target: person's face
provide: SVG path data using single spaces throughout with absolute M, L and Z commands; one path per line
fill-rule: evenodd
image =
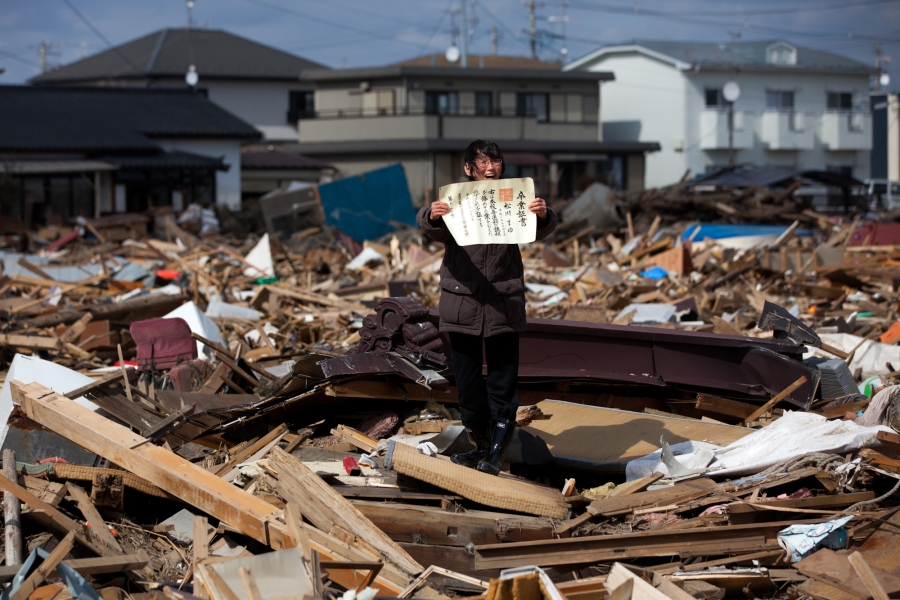
M 467 163 L 464 168 L 467 176 L 472 177 L 475 181 L 492 180 L 499 179 L 502 171 L 502 160 L 498 159 L 492 159 L 480 153 L 475 159 L 471 168 Z

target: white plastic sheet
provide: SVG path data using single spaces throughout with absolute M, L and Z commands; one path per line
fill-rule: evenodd
M 890 372 L 886 365 L 888 361 L 896 368 L 900 368 L 900 346 L 884 344 L 873 340 L 865 340 L 861 337 L 850 334 L 821 334 L 820 336 L 823 342 L 846 352 L 856 350 L 848 369 L 853 373 L 858 368 L 862 368 L 862 379 L 875 375 L 882 375 Z M 804 359 L 813 356 L 828 358 L 834 358 L 833 355 L 808 345 L 809 352 L 804 355 Z
M 851 421 L 829 420 L 822 416 L 810 413 L 788 411 L 771 424 L 740 439 L 723 448 L 697 441 L 683 442 L 670 447 L 684 466 L 690 465 L 693 454 L 705 450 L 711 450 L 715 458 L 704 474 L 710 476 L 732 476 L 758 473 L 774 465 L 811 452 L 824 452 L 842 454 L 865 447 L 879 445 L 875 435 L 880 431 L 893 431 L 883 426 L 862 427 Z M 659 451 L 627 463 L 626 476 L 629 481 L 649 475 L 656 471 L 668 472 Z

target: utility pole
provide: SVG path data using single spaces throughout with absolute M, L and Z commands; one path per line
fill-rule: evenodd
M 529 25 L 530 41 L 531 55 L 533 59 L 537 59 L 536 36 L 537 35 L 536 28 L 536 16 L 535 12 L 536 8 L 536 4 L 535 0 L 528 0 L 527 5 L 529 9 Z
M 498 28 L 495 26 L 491 26 L 491 52 L 495 57 L 498 53 Z
M 468 31 L 469 27 L 467 15 L 467 0 L 461 0 L 461 18 L 462 22 L 461 33 L 461 68 L 467 68 L 468 46 Z

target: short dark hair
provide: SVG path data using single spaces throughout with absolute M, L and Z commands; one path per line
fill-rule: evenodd
M 494 142 L 478 139 L 469 144 L 464 155 L 464 164 L 469 166 L 470 173 L 474 172 L 475 168 L 474 161 L 479 155 L 483 155 L 491 159 L 496 159 L 503 160 L 503 155 L 498 145 Z M 501 167 L 501 177 L 505 169 L 505 162 Z M 475 180 L 473 176 L 469 174 L 468 178 L 470 181 Z

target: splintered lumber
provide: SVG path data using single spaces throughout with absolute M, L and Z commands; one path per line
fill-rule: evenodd
M 101 516 L 88 495 L 82 488 L 68 481 L 66 487 L 82 513 L 90 527 L 93 535 L 100 539 L 106 546 L 114 550 L 116 554 L 123 555 L 125 554 L 118 542 L 109 530 Z
M 757 419 L 762 415 L 770 411 L 781 401 L 802 385 L 806 383 L 807 379 L 805 376 L 802 376 L 786 388 L 773 397 L 762 406 L 744 419 L 743 424 L 748 424 Z
M 11 334 L 7 334 L 0 336 L 0 345 L 37 350 L 49 350 L 56 349 L 59 345 L 59 338 Z
M 564 518 L 568 511 L 568 507 L 562 494 L 557 490 L 520 480 L 497 477 L 455 464 L 442 458 L 425 456 L 412 447 L 401 443 L 389 442 L 385 466 L 413 478 L 453 492 L 475 502 L 492 507 L 559 519 Z
M 704 478 L 680 483 L 670 487 L 626 495 L 620 495 L 604 498 L 599 498 L 588 505 L 587 511 L 594 515 L 612 516 L 626 513 L 638 508 L 667 506 L 691 500 L 714 493 L 717 489 L 716 484 L 710 479 Z
M 146 552 L 142 551 L 136 554 L 108 557 L 98 557 L 66 560 L 61 563 L 84 575 L 91 575 L 131 571 L 143 568 L 149 563 L 149 557 Z M 0 566 L 0 583 L 8 583 L 14 578 L 21 566 L 17 565 L 7 566 Z M 55 569 L 48 573 L 48 578 L 58 577 Z
M 286 526 L 276 519 L 276 507 L 224 481 L 219 477 L 109 420 L 36 383 L 25 385 L 18 381 L 10 381 L 14 403 L 21 407 L 27 417 L 48 429 L 115 463 L 193 506 L 227 523 L 245 535 L 276 549 L 282 549 L 286 536 Z M 33 517 L 54 530 L 76 530 L 76 539 L 99 554 L 108 555 L 112 552 L 81 532 L 80 525 L 13 482 L 0 477 L 0 488 L 11 492 L 34 509 Z M 328 559 L 352 559 L 332 537 L 318 531 L 312 548 Z M 380 576 L 372 584 L 384 594 L 397 593 L 409 582 L 388 580 Z M 366 561 L 372 561 L 372 556 L 364 555 Z M 359 571 L 354 571 L 349 574 L 355 577 Z
M 838 554 L 829 549 L 821 549 L 793 565 L 800 573 L 817 580 L 827 583 L 844 591 L 864 598 L 868 597 L 871 593 L 849 559 L 847 555 Z M 895 594 L 900 592 L 900 577 L 876 567 L 869 566 L 869 571 L 874 574 L 883 589 L 889 594 Z
M 369 437 L 355 429 L 344 425 L 339 425 L 335 428 L 331 429 L 330 433 L 336 436 L 367 453 L 371 453 L 375 451 L 377 447 L 377 440 Z
M 276 446 L 269 455 L 269 464 L 278 471 L 278 481 L 277 488 L 289 502 L 295 502 L 301 506 L 304 517 L 317 527 L 327 532 L 334 533 L 337 526 L 345 529 L 379 551 L 385 559 L 408 575 L 415 576 L 424 569 L 382 531 L 314 472 L 300 461 Z
M 11 384 L 14 401 L 21 406 L 28 417 L 50 430 L 111 461 L 188 503 L 236 528 L 241 532 L 264 544 L 270 544 L 268 517 L 276 510 L 274 506 L 239 489 L 200 467 L 163 448 L 154 445 L 132 431 L 105 418 L 36 383 L 26 385 L 14 380 Z
M 553 522 L 549 518 L 513 515 L 504 513 L 470 510 L 458 513 L 450 512 L 439 507 L 354 500 L 352 504 L 393 540 L 400 542 L 447 546 L 465 546 L 472 542 L 476 545 L 506 542 L 554 539 Z
M 71 324 L 84 317 L 85 313 L 90 313 L 95 320 L 107 320 L 131 322 L 131 316 L 141 319 L 160 317 L 190 300 L 187 294 L 170 295 L 162 294 L 154 294 L 116 303 L 91 305 L 81 310 L 68 310 L 49 315 L 15 321 L 13 326 L 19 329 L 30 328 L 40 328 L 54 327 L 59 324 Z
M 871 568 L 859 552 L 856 551 L 849 555 L 848 559 L 859 577 L 874 600 L 888 600 L 889 597 Z
M 115 550 L 107 547 L 87 529 L 51 505 L 41 500 L 13 481 L 4 477 L 0 477 L 0 487 L 4 492 L 16 497 L 22 502 L 27 504 L 32 510 L 23 514 L 36 521 L 46 528 L 66 535 L 70 532 L 74 532 L 77 541 L 97 554 L 103 556 L 113 556 L 118 554 Z
M 553 419 L 533 422 L 524 429 L 544 440 L 555 457 L 568 457 L 619 466 L 623 472 L 627 462 L 659 450 L 659 442 L 661 435 L 671 444 L 688 440 L 702 440 L 721 446 L 725 446 L 753 432 L 753 429 L 678 418 L 636 413 L 631 411 L 606 408 L 553 400 L 545 400 L 536 404 L 544 414 L 553 414 Z M 602 435 L 602 443 L 598 443 L 598 435 Z
M 651 475 L 616 486 L 605 498 L 622 497 L 641 492 L 664 476 L 662 472 L 656 472 Z M 586 512 L 579 516 L 560 524 L 555 531 L 556 534 L 562 534 L 590 520 L 595 514 L 587 510 Z
M 777 539 L 778 533 L 790 525 L 822 522 L 825 518 L 805 521 L 790 521 L 722 527 L 714 526 L 677 530 L 651 530 L 634 533 L 579 537 L 566 539 L 495 544 L 476 547 L 475 564 L 477 569 L 503 569 L 532 565 L 543 566 L 588 564 L 616 560 L 625 561 L 638 558 L 678 556 L 682 557 L 709 556 L 776 550 L 780 548 Z

